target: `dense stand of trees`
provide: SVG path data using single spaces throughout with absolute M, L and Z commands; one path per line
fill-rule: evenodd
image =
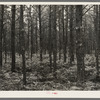
M 95 51 L 96 62 L 97 76 L 99 76 L 99 61 L 100 41 L 99 43 L 100 35 L 100 6 L 98 5 L 93 5 L 95 6 L 89 5 L 32 5 L 28 6 L 24 5 L 0 5 L 0 57 L 0 67 L 2 68 L 3 59 L 6 59 L 5 60 L 5 64 L 7 60 L 7 55 L 11 53 L 11 71 L 15 73 L 16 67 L 16 54 L 20 54 L 18 55 L 22 57 L 22 68 L 23 80 L 23 84 L 26 85 L 26 76 L 27 78 L 26 71 L 26 61 L 27 57 L 32 60 L 32 56 L 33 58 L 35 53 L 37 55 L 39 54 L 41 65 L 43 61 L 43 55 L 48 54 L 49 60 L 50 72 L 52 72 L 55 79 L 57 79 L 56 74 L 56 70 L 58 69 L 57 64 L 57 60 L 63 60 L 63 63 L 69 63 L 69 67 L 70 66 L 75 62 L 76 59 L 77 63 L 77 82 L 82 83 L 80 82 L 84 82 L 85 78 L 85 65 L 84 58 L 86 54 L 94 54 Z M 3 57 L 2 55 L 4 55 L 4 58 Z

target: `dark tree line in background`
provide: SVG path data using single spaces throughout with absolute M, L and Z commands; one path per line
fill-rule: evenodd
M 84 82 L 85 76 L 85 69 L 84 58 L 86 54 L 93 54 L 95 50 L 97 76 L 99 76 L 99 59 L 100 41 L 99 43 L 100 35 L 100 6 L 98 5 L 46 5 L 32 5 L 28 6 L 24 5 L 10 5 L 12 6 L 5 5 L 1 5 L 0 8 L 0 60 L 0 65 L 1 69 L 3 66 L 3 62 L 7 63 L 7 57 L 11 52 L 11 71 L 15 73 L 16 67 L 16 54 L 20 54 L 18 55 L 22 57 L 22 63 L 23 83 L 25 86 L 26 82 L 26 61 L 27 59 L 26 54 L 31 61 L 33 56 L 34 58 L 34 54 L 38 55 L 39 54 L 41 65 L 43 60 L 43 55 L 44 55 L 48 54 L 49 60 L 50 72 L 52 72 L 54 76 L 54 78 L 58 78 L 56 76 L 57 64 L 57 60 L 63 60 L 63 64 L 64 63 L 68 62 L 70 67 L 75 61 L 76 59 L 77 63 L 77 81 L 80 82 Z M 4 57 L 4 62 L 3 59 L 3 55 Z

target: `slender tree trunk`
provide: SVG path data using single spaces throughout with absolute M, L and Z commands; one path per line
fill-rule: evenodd
M 61 42 L 61 9 L 59 12 L 59 17 L 58 21 L 59 25 L 59 61 L 61 58 L 61 51 L 62 47 Z
M 21 30 L 20 23 L 20 19 L 19 22 L 19 35 L 18 33 L 19 39 L 18 37 L 19 41 L 18 40 L 19 44 L 18 51 L 19 53 L 19 57 L 21 54 L 21 33 L 20 35 Z
M 41 24 L 41 5 L 39 5 L 39 26 L 40 38 L 40 61 L 42 61 L 42 37 Z
M 88 52 L 88 48 L 87 45 L 88 39 L 86 39 L 85 42 L 85 54 L 89 53 Z M 84 26 L 84 34 L 88 32 L 86 30 L 87 26 L 86 19 L 85 17 Z
M 5 57 L 5 64 L 7 61 L 7 51 L 6 42 L 6 38 L 7 30 L 7 26 L 5 27 L 4 36 L 4 45 Z
M 56 62 L 57 58 L 57 36 L 56 23 L 56 6 L 55 4 L 53 11 L 54 16 L 52 17 L 54 17 L 53 24 L 53 29 L 54 27 L 53 32 L 53 62 L 54 72 L 54 76 L 56 79 L 56 75 L 55 71 L 57 70 L 57 66 Z
M 29 11 L 29 15 L 31 18 L 31 59 L 32 61 L 32 56 L 34 51 L 33 42 L 33 34 L 34 24 L 33 26 L 34 22 L 34 18 L 32 18 L 31 13 L 31 5 Z
M 98 14 L 99 18 L 99 22 L 98 20 L 99 24 L 98 27 L 99 25 L 98 29 L 99 27 L 98 32 L 100 33 L 100 4 L 99 7 L 99 16 Z M 100 50 L 100 41 L 97 42 L 99 42 L 98 44 L 99 52 Z M 99 33 L 98 36 L 98 41 L 100 39 L 100 35 Z
M 0 21 L 0 25 L 1 23 L 0 28 L 0 66 L 2 69 L 2 40 L 3 28 L 3 23 L 4 11 L 4 5 L 2 5 L 0 6 L 1 14 L 0 18 L 1 16 Z
M 15 18 L 16 6 L 14 4 L 12 7 L 12 19 L 11 32 L 11 43 L 12 57 L 12 64 L 11 71 L 14 72 L 15 70 Z
M 83 82 L 84 80 L 84 71 L 85 73 L 84 68 L 85 70 L 84 66 L 85 68 L 84 63 L 84 45 L 83 41 L 82 28 L 82 5 L 77 5 L 76 8 L 76 51 L 77 65 L 77 81 L 79 82 Z
M 29 47 L 30 43 L 29 39 L 30 41 L 29 37 L 30 38 L 29 34 L 30 36 L 29 25 L 29 12 L 27 16 L 28 16 L 28 42 L 27 40 L 28 44 L 27 42 L 28 46 L 28 58 L 30 54 L 29 51 L 30 53 L 30 45 Z
M 65 49 L 64 47 L 65 51 L 65 54 L 67 54 L 67 50 L 68 38 L 68 4 L 66 7 L 66 18 L 65 31 L 65 35 L 66 33 L 65 40 Z M 66 57 L 67 59 L 67 56 Z
M 47 37 L 46 30 L 47 32 L 46 28 L 47 29 L 45 25 L 43 29 L 43 35 L 42 33 L 43 37 L 43 45 L 44 55 L 46 55 L 47 45 Z M 44 24 L 45 24 L 45 23 L 44 22 Z
M 36 47 L 35 51 L 37 55 L 38 49 L 38 40 L 37 36 L 38 38 L 37 33 L 37 18 L 36 16 L 36 21 L 35 34 L 35 39 Z
M 51 40 L 52 42 L 51 33 L 51 4 L 49 7 L 50 11 L 49 12 L 49 38 L 48 36 L 49 40 L 49 57 L 50 67 L 51 73 L 52 71 L 52 49 Z
M 99 75 L 99 67 L 98 54 L 99 56 L 98 50 L 99 52 L 98 47 L 98 40 L 99 42 L 98 37 L 98 27 L 99 29 L 98 24 L 98 5 L 96 5 L 94 11 L 95 9 L 95 13 L 96 15 L 94 20 L 95 32 L 95 36 L 96 34 L 95 39 L 95 43 L 96 47 L 95 51 L 96 61 L 96 66 L 97 74 L 97 78 Z
M 33 23 L 31 21 L 31 57 L 32 59 L 33 51 L 34 51 L 33 48 Z
M 64 17 L 64 6 L 62 6 L 62 23 L 63 35 L 63 52 L 64 58 L 64 62 L 66 62 L 66 46 L 65 41 L 66 37 L 65 32 L 65 25 L 64 21 L 65 23 L 64 19 L 65 15 Z
M 23 66 L 22 64 L 23 67 L 22 68 L 23 72 L 22 70 L 23 74 L 23 84 L 26 85 L 26 71 L 25 58 L 25 43 L 24 32 L 24 28 L 23 15 L 23 5 L 21 5 L 20 8 L 20 27 L 21 31 L 20 29 L 21 39 L 21 47 L 22 61 Z
M 74 41 L 73 28 L 73 8 L 74 8 L 72 4 L 70 7 L 70 46 L 68 47 L 70 47 L 69 51 L 70 55 L 70 63 L 71 65 L 74 60 Z

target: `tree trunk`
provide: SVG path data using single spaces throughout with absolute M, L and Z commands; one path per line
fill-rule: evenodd
M 80 82 L 84 82 L 84 71 L 85 73 L 84 69 L 85 70 L 84 66 L 85 68 L 84 63 L 84 45 L 83 40 L 82 27 L 82 5 L 77 5 L 76 8 L 76 51 L 77 65 L 77 81 Z
M 41 24 L 41 5 L 39 5 L 39 26 L 40 38 L 40 61 L 42 61 L 42 37 Z
M 20 8 L 20 27 L 21 31 L 20 29 L 21 39 L 21 47 L 22 61 L 23 66 L 22 64 L 23 67 L 22 68 L 23 72 L 22 70 L 23 74 L 23 85 L 26 85 L 26 71 L 25 58 L 25 41 L 24 32 L 24 28 L 23 15 L 23 5 L 21 5 Z
M 66 45 L 65 41 L 66 37 L 65 32 L 65 25 L 64 16 L 65 18 L 64 13 L 64 6 L 62 6 L 62 23 L 63 35 L 63 52 L 64 58 L 64 62 L 66 62 Z
M 50 9 L 49 14 L 49 38 L 48 36 L 49 40 L 49 56 L 50 68 L 51 73 L 52 71 L 52 49 L 51 40 L 52 42 L 51 33 L 51 4 L 49 8 Z
M 37 33 L 37 18 L 36 16 L 36 21 L 35 34 L 35 39 L 36 47 L 35 51 L 37 55 L 38 49 L 38 40 L 37 36 L 38 38 Z
M 66 36 L 65 39 L 65 54 L 67 54 L 67 50 L 68 38 L 68 4 L 66 7 L 66 18 L 65 31 Z
M 4 30 L 4 45 L 5 57 L 5 64 L 7 61 L 7 52 L 6 39 L 7 29 L 7 25 Z
M 62 39 L 61 34 L 61 9 L 59 12 L 58 25 L 59 23 L 59 61 L 61 58 L 61 51 L 62 47 L 61 40 Z
M 2 69 L 2 40 L 3 28 L 3 23 L 4 11 L 4 5 L 2 5 L 0 6 L 1 14 L 0 18 L 1 16 L 0 21 L 0 25 L 1 23 L 0 28 L 0 66 Z
M 28 29 L 28 42 L 27 40 L 28 48 L 28 58 L 30 58 L 30 52 L 29 54 L 30 50 L 30 45 L 29 47 L 30 43 L 30 40 L 29 42 L 30 38 L 30 34 L 29 25 L 29 11 L 27 15 L 28 21 L 28 27 L 27 25 Z
M 99 52 L 98 48 L 99 50 L 98 46 L 99 48 L 98 41 L 99 41 L 98 36 L 99 32 L 98 34 L 98 27 L 99 29 L 98 24 L 98 5 L 96 5 L 94 9 L 96 15 L 94 20 L 95 32 L 95 36 L 96 34 L 95 39 L 95 43 L 96 47 L 95 51 L 96 61 L 96 65 L 97 75 L 98 78 L 99 74 L 99 64 L 98 57 L 99 53 L 97 52 Z
M 32 59 L 33 51 L 34 51 L 33 46 L 33 23 L 31 19 L 31 57 Z
M 54 14 L 53 19 L 54 17 L 53 22 L 53 60 L 54 74 L 55 79 L 56 77 L 56 73 L 55 73 L 57 69 L 57 63 L 56 65 L 57 55 L 57 36 L 56 23 L 56 6 L 55 4 L 53 11 L 53 16 Z
M 15 18 L 16 6 L 14 4 L 12 7 L 12 19 L 11 32 L 11 44 L 12 58 L 12 64 L 11 71 L 14 72 L 15 70 Z
M 70 57 L 70 63 L 71 65 L 74 60 L 74 41 L 73 28 L 73 8 L 74 8 L 72 4 L 70 7 L 70 46 L 68 47 L 70 47 L 69 51 Z

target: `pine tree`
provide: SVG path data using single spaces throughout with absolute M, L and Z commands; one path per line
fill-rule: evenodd
M 84 75 L 85 69 L 84 66 L 85 68 L 84 63 L 84 44 L 83 40 L 82 27 L 82 5 L 76 5 L 76 51 L 77 65 L 77 81 L 79 82 L 83 82 L 84 80 Z
M 41 5 L 39 5 L 39 27 L 40 39 L 40 61 L 42 61 L 42 36 L 41 23 Z
M 14 5 L 12 5 L 12 19 L 11 32 L 11 43 L 12 57 L 12 66 L 11 71 L 14 72 L 15 70 L 15 18 L 16 6 Z
M 0 16 L 0 66 L 2 69 L 2 41 L 3 29 L 3 23 L 4 11 L 4 5 L 1 5 L 0 8 L 1 15 Z
M 23 18 L 24 20 L 23 15 L 23 10 L 24 8 L 22 4 L 20 7 L 20 28 L 21 42 L 21 52 L 22 58 L 22 62 L 23 66 L 22 64 L 23 68 L 22 66 L 23 78 L 23 84 L 26 85 L 26 71 L 25 58 L 25 43 L 24 30 L 24 25 Z

